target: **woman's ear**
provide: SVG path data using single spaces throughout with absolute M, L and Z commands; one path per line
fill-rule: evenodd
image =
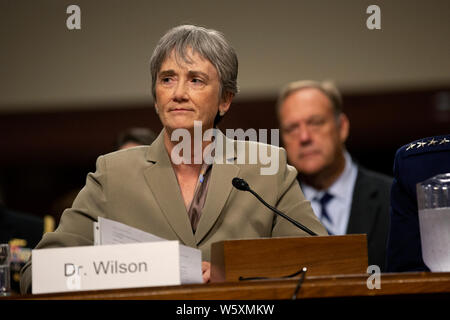
M 220 116 L 224 116 L 225 114 L 229 109 L 234 95 L 230 92 L 228 92 L 219 105 L 219 112 Z

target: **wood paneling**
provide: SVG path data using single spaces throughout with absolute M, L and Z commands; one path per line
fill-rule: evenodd
M 117 135 L 121 130 L 134 126 L 146 126 L 159 133 L 161 125 L 152 105 L 129 105 L 122 108 L 100 108 L 93 104 L 91 111 L 37 112 L 0 114 L 0 169 L 0 179 L 6 204 L 13 209 L 30 212 L 38 215 L 51 214 L 57 218 L 60 212 L 52 212 L 52 205 L 56 198 L 73 189 L 83 186 L 87 172 L 95 170 L 95 160 L 99 155 L 113 151 Z M 350 119 L 351 127 L 347 146 L 351 154 L 364 166 L 391 175 L 393 159 L 396 149 L 402 145 L 422 137 L 448 133 L 450 126 L 450 88 L 433 88 L 428 90 L 409 90 L 360 94 L 344 94 L 344 110 Z M 233 128 L 241 128 L 270 129 L 278 127 L 275 110 L 276 96 L 271 99 L 236 100 L 220 125 L 220 129 Z

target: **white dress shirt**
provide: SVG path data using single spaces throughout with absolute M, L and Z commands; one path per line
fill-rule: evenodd
M 336 181 L 332 184 L 328 190 L 317 190 L 312 187 L 301 182 L 301 186 L 305 196 L 311 203 L 312 208 L 314 212 L 319 219 L 321 218 L 321 206 L 319 200 L 326 191 L 334 197 L 328 202 L 326 207 L 328 214 L 331 218 L 331 222 L 325 219 L 321 219 L 322 224 L 328 229 L 331 234 L 336 235 L 342 235 L 346 234 L 352 203 L 353 192 L 357 176 L 357 167 L 352 160 L 348 152 L 344 152 L 345 162 L 345 167 L 343 172 Z

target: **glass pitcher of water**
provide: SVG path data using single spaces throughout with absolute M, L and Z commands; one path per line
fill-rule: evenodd
M 450 272 L 450 173 L 446 173 L 437 175 L 417 184 L 417 197 L 419 213 L 419 219 L 423 261 L 434 272 Z

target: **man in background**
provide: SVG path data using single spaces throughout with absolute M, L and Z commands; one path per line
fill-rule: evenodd
M 123 131 L 118 134 L 117 140 L 117 144 L 116 149 L 119 150 L 126 149 L 132 147 L 143 145 L 151 145 L 156 138 L 156 134 L 151 130 L 147 128 L 141 127 L 133 127 Z
M 311 81 L 307 80 L 290 83 L 281 90 L 277 105 L 277 110 L 282 139 L 287 152 L 288 160 L 298 171 L 298 178 L 306 198 L 310 201 L 315 213 L 331 235 L 358 234 L 367 234 L 369 265 L 378 265 L 383 272 L 385 265 L 386 245 L 389 226 L 389 196 L 392 179 L 387 176 L 368 170 L 355 163 L 344 146 L 349 133 L 349 120 L 342 110 L 342 99 L 338 90 L 332 83 Z
M 131 127 L 119 132 L 116 137 L 114 144 L 114 150 L 116 151 L 138 146 L 145 145 L 151 145 L 155 139 L 156 135 L 153 131 L 148 128 L 142 127 Z M 81 188 L 75 188 L 65 193 L 54 201 L 52 205 L 51 211 L 57 214 L 59 214 L 66 209 L 71 207 L 74 200 L 78 194 Z M 59 223 L 59 219 L 55 222 Z M 39 236 L 38 242 L 41 238 Z

